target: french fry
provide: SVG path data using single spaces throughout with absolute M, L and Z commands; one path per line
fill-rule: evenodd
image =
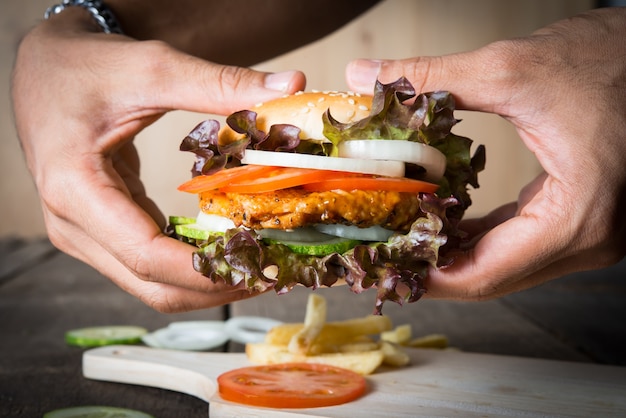
M 392 323 L 389 317 L 374 315 L 369 315 L 365 317 L 325 323 L 316 340 L 316 343 L 327 344 L 342 344 L 351 342 L 354 338 L 365 335 L 377 335 L 381 333 L 392 329 Z M 271 329 L 266 335 L 265 342 L 278 345 L 287 345 L 293 336 L 305 326 L 301 323 L 285 324 L 279 325 Z
M 349 352 L 363 351 L 379 349 L 378 343 L 374 341 L 370 338 L 365 336 L 360 336 L 347 343 L 337 344 L 323 344 L 315 343 L 310 346 L 306 354 L 311 355 L 316 355 L 326 353 Z
M 299 332 L 305 325 L 302 323 L 285 323 L 276 326 L 270 329 L 266 334 L 264 342 L 268 344 L 281 345 L 287 345 L 293 336 Z
M 309 354 L 311 347 L 320 333 L 326 321 L 326 300 L 321 296 L 311 293 L 308 299 L 304 323 L 304 326 L 292 336 L 288 344 L 288 351 L 295 354 Z
M 380 345 L 381 345 L 381 350 L 383 354 L 383 364 L 391 366 L 396 367 L 406 366 L 410 361 L 409 355 L 405 352 L 398 346 L 392 343 L 383 341 Z
M 410 347 L 419 348 L 430 348 L 443 349 L 448 347 L 448 340 L 445 335 L 437 334 L 432 334 L 413 339 L 407 342 L 405 345 Z
M 286 345 L 281 346 L 264 343 L 248 343 L 246 346 L 246 353 L 250 361 L 256 364 L 271 364 L 291 362 L 301 362 L 325 364 L 348 369 L 363 375 L 367 375 L 372 373 L 382 364 L 384 355 L 380 349 L 367 351 L 351 352 L 327 353 L 316 355 L 308 355 L 296 354 L 289 352 Z
M 368 342 L 360 342 L 348 343 L 340 345 L 336 347 L 337 352 L 344 353 L 352 353 L 369 351 L 380 350 L 380 344 L 373 341 Z
M 410 324 L 403 324 L 405 325 L 400 325 L 390 331 L 382 332 L 380 337 L 382 341 L 385 341 L 397 344 L 406 344 L 411 340 L 412 332 Z
M 279 355 L 278 352 L 284 351 L 288 352 L 287 347 L 283 345 L 277 345 L 260 342 L 261 343 L 247 343 L 245 347 L 245 351 L 248 359 L 253 363 L 258 364 L 272 364 L 276 363 L 275 357 Z

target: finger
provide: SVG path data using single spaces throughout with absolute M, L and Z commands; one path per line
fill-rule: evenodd
M 511 202 L 495 209 L 483 217 L 467 219 L 462 220 L 459 224 L 459 229 L 468 234 L 468 239 L 471 241 L 481 236 L 488 231 L 494 228 L 507 220 L 512 218 L 517 212 L 518 205 L 517 202 Z
M 487 216 L 482 222 L 486 233 L 477 240 L 474 246 L 456 258 L 452 266 L 439 270 L 432 270 L 426 281 L 430 298 L 453 298 L 479 300 L 496 297 L 533 286 L 549 278 L 548 272 L 553 272 L 547 267 L 571 255 L 574 247 L 569 244 L 576 239 L 577 228 L 563 228 L 562 219 L 575 219 L 572 206 L 554 200 L 552 196 L 562 195 L 558 182 L 546 180 L 541 174 L 528 190 L 533 190 L 535 196 L 520 195 L 526 202 L 521 206 L 508 205 Z M 562 274 L 575 268 L 571 265 L 563 267 Z M 543 189 L 537 189 L 538 184 L 544 185 Z
M 403 76 L 407 78 L 418 92 L 445 90 L 451 92 L 457 100 L 458 109 L 478 110 L 506 115 L 506 104 L 514 93 L 512 90 L 520 80 L 519 68 L 516 75 L 511 66 L 509 58 L 513 52 L 503 41 L 474 51 L 438 57 L 420 57 L 401 60 L 369 60 L 361 59 L 350 62 L 346 68 L 346 79 L 350 89 L 365 94 L 372 94 L 377 78 L 381 83 L 389 83 Z M 493 68 L 485 68 L 486 63 Z
M 107 277 L 119 287 L 159 312 L 174 313 L 214 307 L 251 297 L 257 294 L 238 287 L 234 287 L 219 283 L 213 284 L 208 278 L 201 276 L 195 272 L 190 273 L 199 281 L 184 282 L 185 286 L 195 287 L 201 290 L 195 290 L 175 285 L 141 280 L 124 265 L 94 240 L 85 234 L 83 230 L 64 220 L 51 216 L 49 212 L 44 210 L 47 215 L 48 234 L 52 242 L 59 248 L 70 255 L 89 264 L 102 274 Z M 187 266 L 191 266 L 191 257 L 189 254 L 188 262 L 176 269 L 183 269 Z
M 128 190 L 131 197 L 137 204 L 155 220 L 161 230 L 164 230 L 167 224 L 167 219 L 154 201 L 147 196 L 145 187 L 139 176 L 139 157 L 135 147 L 132 143 L 125 143 L 112 157 L 113 166 Z
M 432 270 L 426 280 L 427 297 L 468 300 L 482 300 L 498 297 L 516 291 L 531 287 L 548 279 L 547 258 L 543 256 L 548 253 L 553 261 L 562 258 L 559 254 L 558 239 L 541 232 L 546 230 L 541 220 L 531 217 L 517 216 L 491 229 L 477 241 L 475 246 L 457 257 L 452 266 L 438 270 Z M 559 271 L 563 274 L 573 267 L 569 266 Z M 512 237 L 515 237 L 515 245 L 512 245 Z M 554 231 L 552 227 L 548 230 Z
M 142 45 L 142 56 L 153 56 L 159 58 L 138 61 L 139 71 L 146 75 L 139 86 L 133 89 L 150 93 L 147 106 L 164 109 L 177 109 L 218 114 L 228 114 L 246 107 L 304 89 L 306 81 L 304 74 L 299 71 L 289 71 L 274 73 L 266 73 L 240 67 L 219 65 L 185 54 L 162 43 L 155 42 Z
M 66 181 L 61 184 L 53 184 L 45 189 L 43 198 L 48 214 L 47 224 L 56 219 L 63 219 L 73 226 L 72 233 L 89 235 L 97 245 L 97 250 L 86 244 L 74 248 L 84 256 L 84 253 L 94 257 L 94 262 L 105 256 L 104 251 L 108 253 L 129 270 L 133 276 L 142 280 L 162 283 L 197 291 L 211 291 L 216 288 L 208 279 L 194 270 L 192 264 L 192 255 L 195 247 L 165 236 L 155 221 L 135 202 L 130 199 L 130 193 L 114 169 L 104 160 L 91 172 L 86 173 L 79 169 L 68 169 Z M 68 235 L 69 231 L 61 230 L 56 234 L 62 237 Z M 60 246 L 71 246 L 72 242 L 62 242 Z M 71 218 L 67 218 L 65 213 L 71 213 Z M 73 211 L 66 210 L 71 205 Z M 91 249 L 92 253 L 88 253 L 86 249 Z M 107 266 L 102 266 L 103 272 Z
M 594 228 L 588 229 L 584 226 L 590 221 L 576 213 L 576 207 L 554 199 L 549 190 L 554 189 L 554 184 L 548 184 L 525 206 L 520 208 L 517 215 L 492 228 L 477 242 L 475 246 L 458 257 L 451 267 L 439 270 L 433 270 L 426 280 L 427 296 L 434 298 L 452 298 L 470 300 L 480 300 L 498 297 L 535 286 L 546 281 L 577 271 L 603 267 L 619 261 L 623 256 L 623 252 L 611 251 L 610 243 L 598 246 L 586 243 L 588 237 L 593 238 L 598 231 Z M 565 195 L 560 192 L 554 195 Z
M 192 258 L 195 247 L 165 236 L 155 221 L 134 202 L 116 188 L 102 189 L 99 197 L 82 203 L 89 213 L 105 213 L 108 219 L 120 220 L 119 224 L 108 222 L 87 223 L 84 219 L 80 224 L 84 226 L 97 243 L 130 271 L 133 276 L 142 280 L 166 284 L 188 289 L 208 292 L 214 290 L 215 286 L 206 278 L 193 269 Z M 93 254 L 95 258 L 99 254 Z
M 542 172 L 531 182 L 520 191 L 517 202 L 512 202 L 501 206 L 495 209 L 483 217 L 463 220 L 459 223 L 459 228 L 468 234 L 470 239 L 476 238 L 500 224 L 515 216 L 519 215 L 520 211 L 539 193 L 545 182 L 548 178 L 546 173 Z

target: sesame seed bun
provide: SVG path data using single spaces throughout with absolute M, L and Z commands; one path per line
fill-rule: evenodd
M 271 126 L 277 124 L 291 124 L 301 129 L 300 139 L 311 139 L 327 141 L 323 134 L 323 126 L 322 115 L 329 108 L 332 116 L 340 122 L 345 123 L 355 122 L 370 115 L 372 101 L 372 97 L 350 92 L 300 92 L 254 106 L 251 110 L 257 113 L 257 128 L 267 133 Z M 227 143 L 241 138 L 243 135 L 238 134 L 226 125 L 220 132 L 220 142 Z

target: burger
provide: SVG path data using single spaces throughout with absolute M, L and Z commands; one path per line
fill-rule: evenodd
M 224 126 L 214 120 L 203 121 L 183 139 L 179 150 L 196 153 L 191 180 L 179 186 L 179 190 L 199 195 L 199 213 L 196 218 L 170 217 L 169 230 L 173 236 L 197 246 L 193 259 L 194 268 L 214 282 L 222 281 L 233 286 L 245 286 L 251 291 L 273 290 L 282 295 L 298 284 L 314 289 L 343 282 L 356 294 L 371 288 L 376 290 L 375 314 L 380 314 L 385 301 L 390 300 L 400 304 L 417 301 L 426 291 L 424 281 L 430 267 L 443 268 L 453 261 L 451 254 L 464 241 L 464 233 L 456 226 L 471 202 L 468 187 L 478 188 L 477 173 L 484 168 L 485 156 L 484 147 L 479 145 L 471 156 L 471 140 L 450 132 L 459 121 L 454 118 L 455 103 L 451 94 L 444 91 L 417 94 L 406 78 L 387 84 L 377 82 L 372 97 L 348 92 L 299 92 L 229 115 Z

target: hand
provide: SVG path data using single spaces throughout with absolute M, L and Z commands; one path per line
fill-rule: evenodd
M 88 15 L 79 8 L 72 8 L 39 25 L 22 42 L 17 56 L 12 89 L 16 124 L 27 161 L 40 195 L 49 238 L 58 248 L 91 265 L 122 288 L 159 311 L 172 312 L 215 306 L 249 296 L 248 291 L 215 284 L 193 270 L 191 259 L 193 247 L 164 236 L 165 218 L 146 194 L 139 176 L 139 160 L 132 141 L 134 136 L 169 110 L 176 109 L 224 114 L 304 88 L 304 76 L 299 72 L 267 74 L 236 67 L 218 65 L 185 54 L 157 41 L 139 42 L 124 36 L 99 33 Z
M 595 10 L 541 29 L 527 38 L 496 42 L 473 52 L 440 57 L 423 57 L 397 61 L 374 61 L 360 60 L 350 63 L 347 69 L 348 84 L 354 91 L 371 92 L 377 76 L 385 84 L 404 74 L 419 91 L 448 90 L 454 94 L 459 108 L 499 114 L 513 124 L 525 144 L 536 156 L 545 171 L 520 192 L 518 201 L 497 209 L 483 218 L 466 221 L 462 226 L 474 237 L 473 245 L 459 257 L 451 267 L 433 272 L 426 283 L 429 297 L 474 300 L 488 299 L 531 287 L 574 271 L 604 267 L 620 261 L 626 254 L 626 45 L 626 8 Z

